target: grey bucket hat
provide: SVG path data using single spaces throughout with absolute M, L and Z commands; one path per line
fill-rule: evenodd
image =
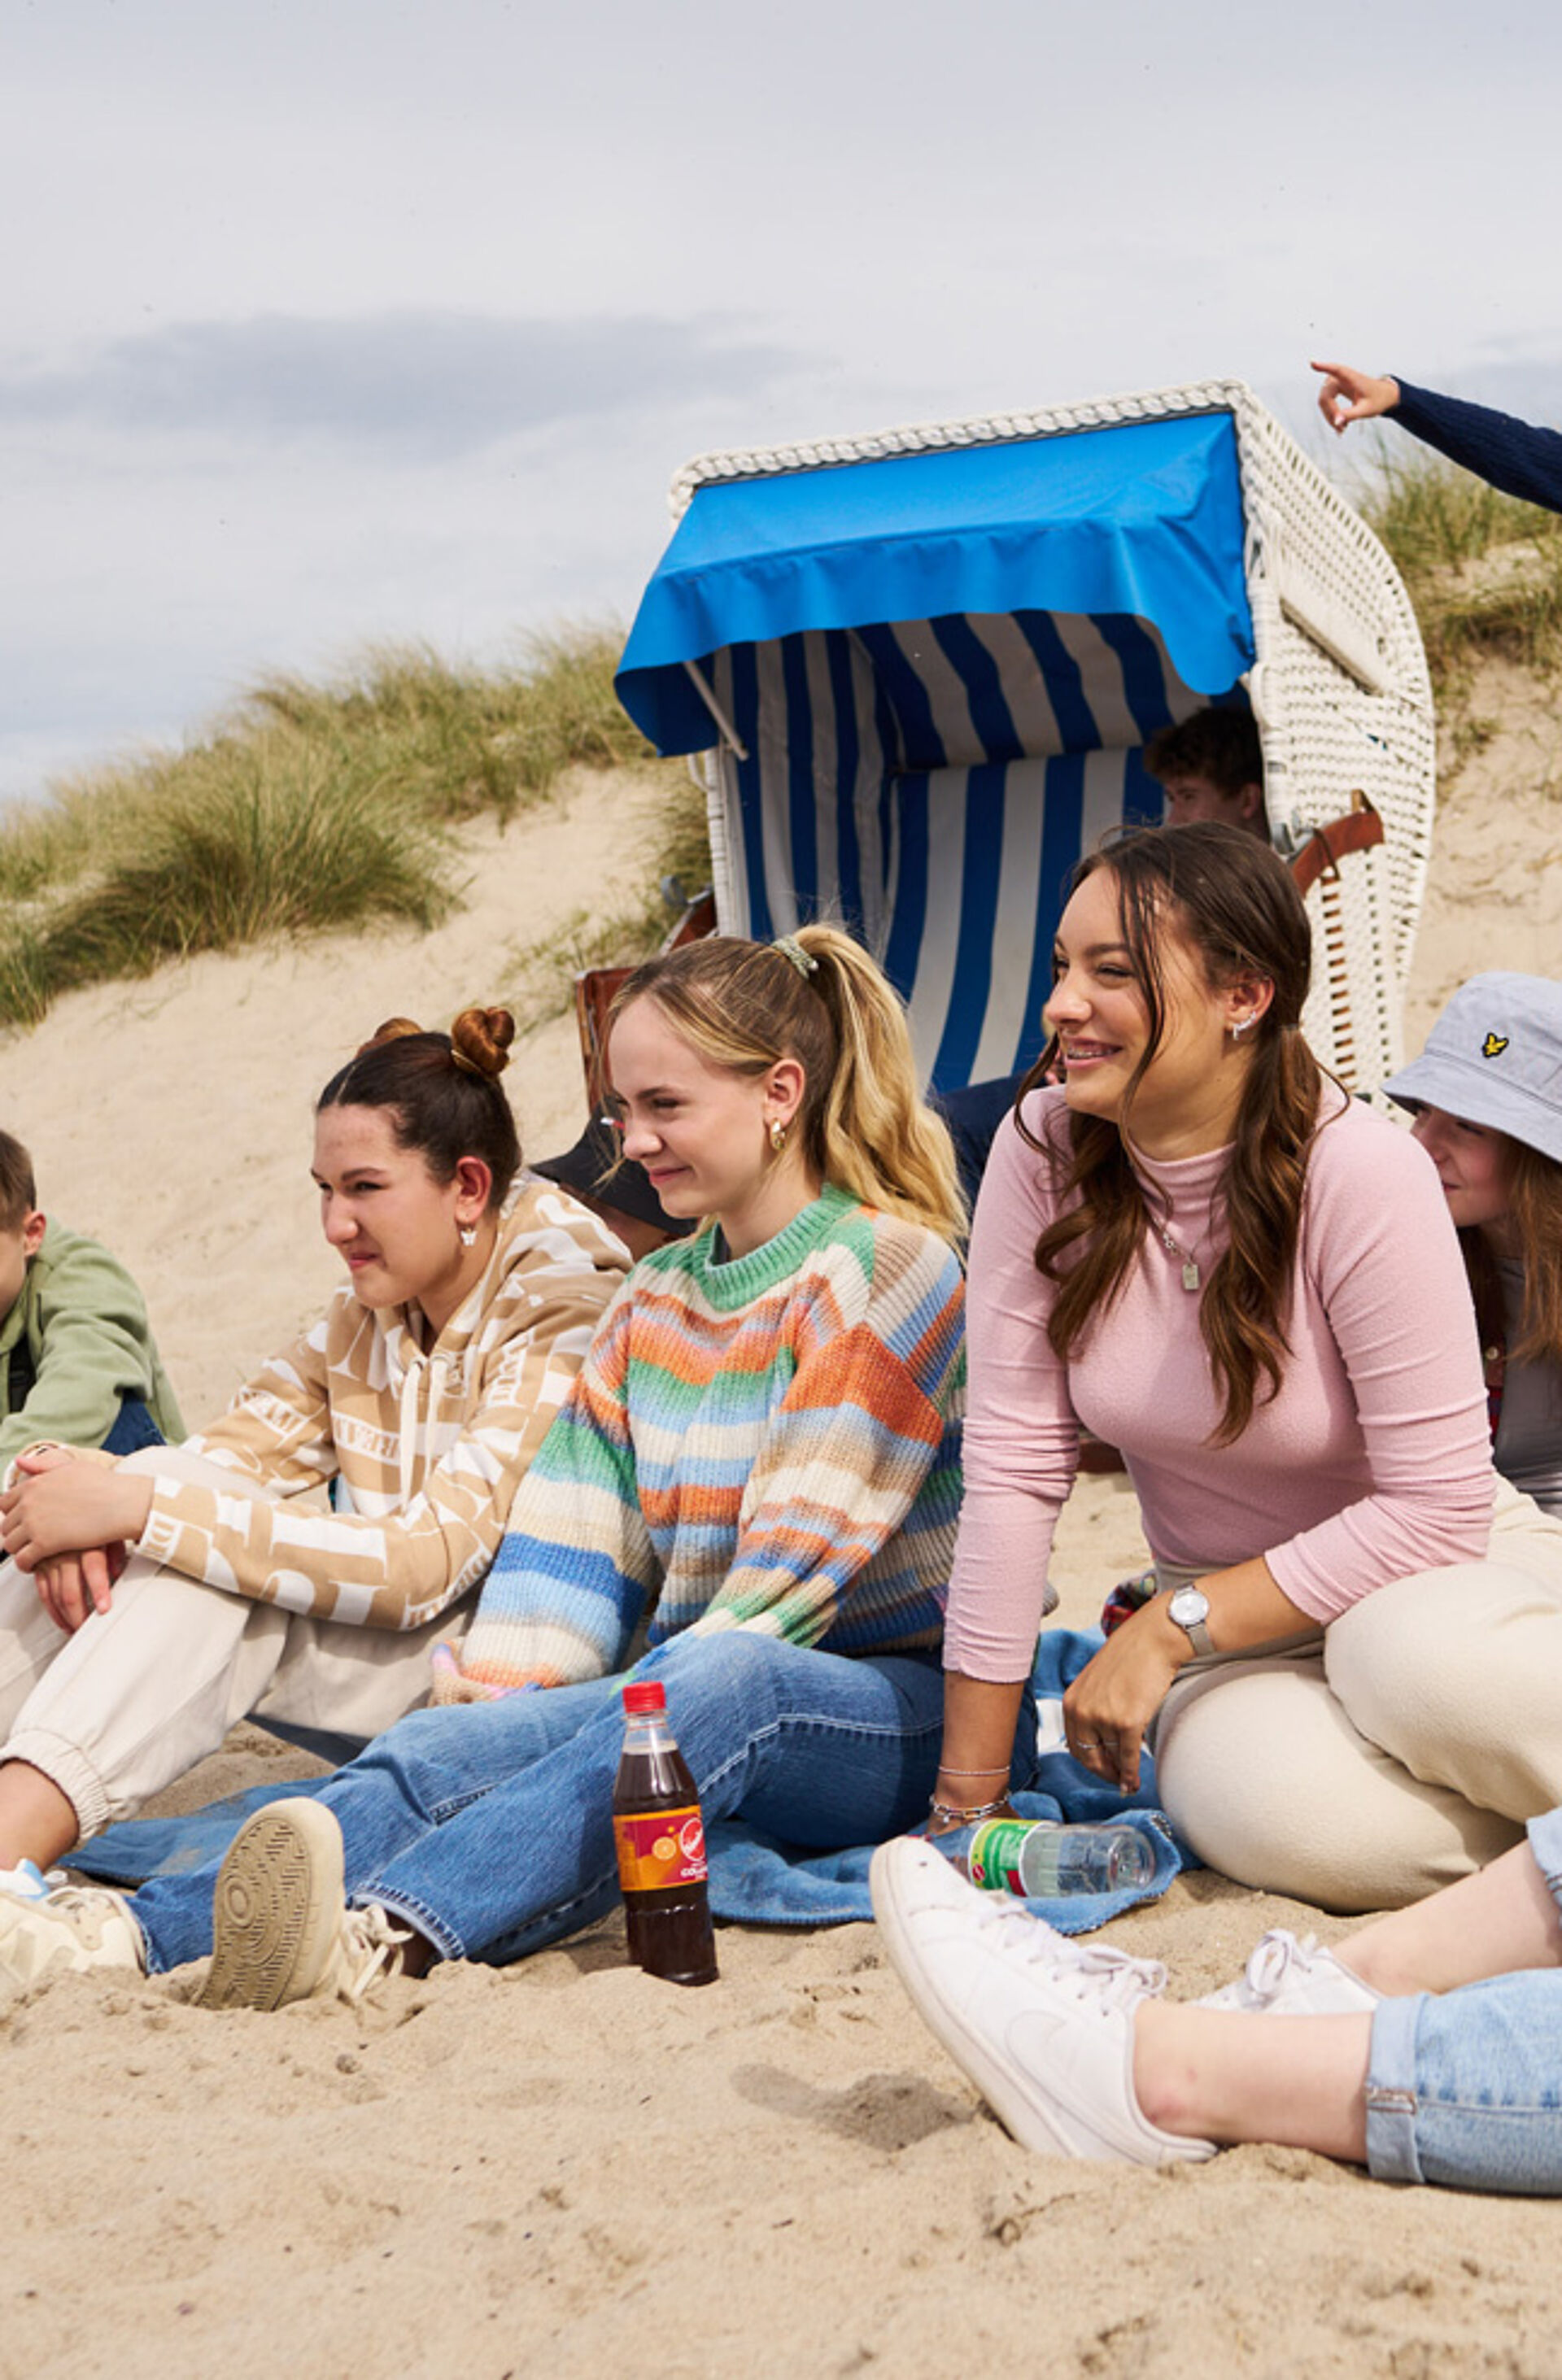
M 1557 1161 L 1562 1161 L 1562 983 L 1530 975 L 1495 971 L 1471 978 L 1453 996 L 1431 1029 L 1422 1054 L 1382 1085 L 1388 1097 L 1408 1107 L 1434 1106 L 1468 1122 L 1502 1132 Z

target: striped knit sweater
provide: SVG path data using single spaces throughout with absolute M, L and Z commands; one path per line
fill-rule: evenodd
M 250 1502 L 169 1475 L 159 1475 L 138 1550 L 189 1577 L 294 1612 L 376 1628 L 412 1629 L 434 1618 L 482 1578 L 501 1537 L 517 1486 L 559 1414 L 628 1260 L 623 1247 L 587 1208 L 548 1180 L 523 1174 L 506 1204 L 486 1273 L 429 1347 L 417 1308 L 368 1309 L 344 1286 L 313 1329 L 240 1391 L 225 1415 L 187 1442 L 189 1450 L 270 1490 L 277 1501 Z M 336 1476 L 346 1487 L 345 1510 L 326 1512 L 293 1500 Z
M 654 1601 L 652 1645 L 680 1633 L 742 1627 L 847 1655 L 937 1646 L 959 1501 L 958 1425 L 964 1389 L 963 1284 L 958 1258 L 932 1232 L 867 1208 L 830 1186 L 778 1235 L 752 1254 L 721 1262 L 713 1229 L 643 1259 L 604 1318 L 582 1372 L 519 1496 L 460 1660 L 436 1676 L 436 1700 L 477 1699 L 529 1683 L 549 1687 L 618 1670 L 647 1604 Z

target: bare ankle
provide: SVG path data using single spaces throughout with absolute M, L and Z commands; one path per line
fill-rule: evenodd
M 1387 1996 L 1411 1988 L 1398 1973 L 1392 1954 L 1376 1946 L 1366 1936 L 1330 1945 L 1332 1956 L 1350 1975 L 1382 1995 Z
M 1134 2094 L 1145 2119 L 1162 2131 L 1193 2137 L 1198 2128 L 1190 2122 L 1187 2064 L 1178 2050 L 1178 2010 L 1175 2003 L 1145 2001 L 1134 2010 L 1132 2071 Z
M 27 1858 L 44 1870 L 64 1858 L 80 1839 L 77 1812 L 64 1792 L 41 1771 L 23 1760 L 11 1760 L 0 1765 L 0 1865 L 11 1866 Z

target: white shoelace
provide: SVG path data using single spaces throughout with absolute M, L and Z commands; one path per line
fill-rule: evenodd
M 1287 1929 L 1273 1929 L 1263 1937 L 1251 1954 L 1244 1972 L 1245 1987 L 1261 2009 L 1281 1993 L 1293 1968 L 1307 1971 L 1320 1949 L 1315 1937 L 1311 1935 L 1300 1939 Z
M 1104 1943 L 1076 1941 L 1037 1923 L 1024 1911 L 1005 1908 L 1000 1904 L 980 1917 L 982 1926 L 995 1932 L 1006 1955 L 1046 1967 L 1057 1984 L 1083 2002 L 1107 2009 L 1128 2010 L 1145 1998 L 1160 1998 L 1165 1987 L 1166 1971 L 1162 1961 L 1139 1959 Z
M 404 1947 L 412 1939 L 412 1929 L 394 1919 L 381 1905 L 373 1904 L 365 1909 L 350 1909 L 346 1912 L 342 1936 L 344 1946 L 358 1963 L 351 1973 L 338 1984 L 339 1996 L 355 2006 L 380 1976 L 400 1972 Z

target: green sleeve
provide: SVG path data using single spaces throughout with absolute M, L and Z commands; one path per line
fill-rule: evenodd
M 35 1371 L 34 1384 L 22 1407 L 0 1423 L 0 1467 L 9 1463 L 25 1446 L 44 1437 L 79 1447 L 96 1447 L 111 1432 L 126 1394 L 153 1402 L 161 1378 L 143 1302 L 131 1277 L 100 1243 L 51 1223 L 21 1292 L 27 1307 L 24 1324 Z

